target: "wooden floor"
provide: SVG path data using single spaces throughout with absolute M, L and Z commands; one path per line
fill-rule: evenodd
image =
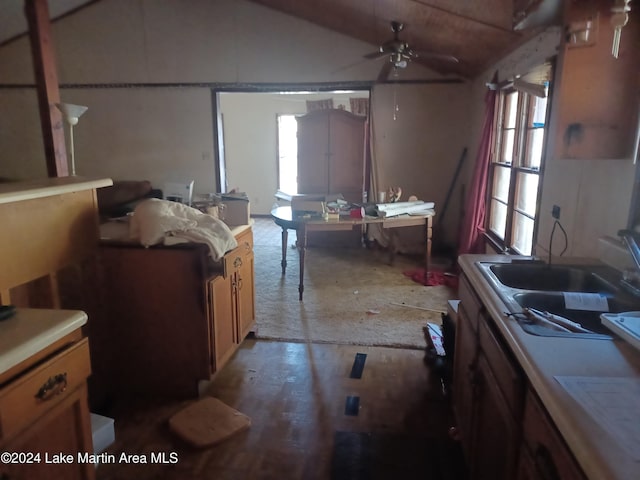
M 122 403 L 109 414 L 116 419 L 116 441 L 107 452 L 147 455 L 161 452 L 177 454 L 178 463 L 138 465 L 119 463 L 101 465 L 97 471 L 97 480 L 156 479 L 380 479 L 389 478 L 441 480 L 456 480 L 464 478 L 464 469 L 458 446 L 447 438 L 447 429 L 452 423 L 448 402 L 444 398 L 439 380 L 423 362 L 423 351 L 373 347 L 278 342 L 247 339 L 227 366 L 217 375 L 207 393 L 249 416 L 253 422 L 250 428 L 214 447 L 196 450 L 177 439 L 168 429 L 167 420 L 174 413 L 188 405 L 189 401 L 163 401 L 159 399 Z M 359 360 L 364 362 L 361 378 L 352 378 L 356 357 L 360 352 Z

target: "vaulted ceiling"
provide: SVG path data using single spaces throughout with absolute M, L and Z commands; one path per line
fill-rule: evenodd
M 559 22 L 562 0 L 314 0 L 248 0 L 371 44 L 373 57 L 380 45 L 393 39 L 393 33 L 390 26 L 392 21 L 400 22 L 405 26 L 397 37 L 413 51 L 420 54 L 414 60 L 437 72 L 471 78 L 477 75 L 536 34 L 545 26 Z M 23 0 L 1 0 L 0 5 L 0 44 L 23 34 L 27 28 L 22 10 Z M 51 18 L 57 18 L 99 0 L 49 0 Z M 367 60 L 380 62 L 381 67 L 388 56 Z M 441 57 L 453 56 L 459 59 L 457 63 Z M 188 8 L 188 2 L 184 2 L 184 8 Z
M 372 44 L 375 48 L 392 39 L 391 20 L 404 24 L 404 29 L 398 37 L 414 51 L 455 56 L 459 63 L 429 55 L 420 55 L 417 61 L 439 73 L 454 74 L 470 78 L 480 73 L 550 24 L 559 23 L 562 0 L 322 0 L 249 0 L 280 11 L 343 34 Z

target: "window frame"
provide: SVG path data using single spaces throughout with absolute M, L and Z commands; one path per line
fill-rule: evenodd
M 532 118 L 532 108 L 534 96 L 529 93 L 516 90 L 511 83 L 500 87 L 496 96 L 496 105 L 494 119 L 494 128 L 492 140 L 491 161 L 489 167 L 486 200 L 485 235 L 489 245 L 497 252 L 511 254 L 528 254 L 519 251 L 514 244 L 515 239 L 514 222 L 517 214 L 533 220 L 532 243 L 530 255 L 535 255 L 544 172 L 548 138 L 552 94 L 550 85 L 547 94 L 547 102 L 544 126 L 540 127 L 531 126 L 528 120 Z M 506 100 L 509 94 L 518 93 L 512 162 L 503 162 L 503 146 Z M 535 203 L 535 213 L 532 215 L 516 207 L 516 202 L 518 191 L 518 179 L 527 174 L 533 174 L 538 176 L 538 183 Z M 539 168 L 523 166 L 528 150 L 529 137 L 528 132 L 541 127 L 544 131 Z M 491 229 L 492 211 L 492 201 L 496 201 L 506 206 L 506 216 L 504 238 Z M 497 168 L 508 168 L 510 173 L 507 197 L 507 202 L 495 198 L 494 191 Z

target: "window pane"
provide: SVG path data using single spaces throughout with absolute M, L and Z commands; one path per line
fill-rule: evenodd
M 523 255 L 531 255 L 532 246 L 534 222 L 533 220 L 515 211 L 513 221 L 513 243 L 512 247 L 519 253 Z
M 533 217 L 535 214 L 538 191 L 539 175 L 526 173 L 517 173 L 516 186 L 515 208 Z
M 536 128 L 527 131 L 527 140 L 526 149 L 523 161 L 523 167 L 539 169 L 541 165 L 544 136 L 544 128 Z
M 518 92 L 513 92 L 506 95 L 505 101 L 504 122 L 504 128 L 508 128 L 513 129 L 516 127 L 517 111 L 518 99 Z
M 528 125 L 530 127 L 544 127 L 546 118 L 547 100 L 546 96 L 543 98 L 531 95 L 530 100 L 530 107 Z
M 501 153 L 499 158 L 499 162 L 504 163 L 512 164 L 514 156 L 515 130 L 504 130 L 502 133 Z
M 509 186 L 510 182 L 511 170 L 509 167 L 504 167 L 496 165 L 494 168 L 494 175 L 492 192 L 491 196 L 502 201 L 507 204 L 508 200 Z
M 497 201 L 492 199 L 491 203 L 489 227 L 491 231 L 495 233 L 500 239 L 504 239 L 505 235 L 506 227 L 507 209 L 506 205 Z

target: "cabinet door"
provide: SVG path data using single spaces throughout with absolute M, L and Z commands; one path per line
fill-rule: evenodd
M 347 201 L 354 202 L 361 202 L 364 189 L 364 134 L 365 118 L 341 110 L 330 111 L 329 132 L 329 184 L 328 193 L 337 194 L 342 194 Z
M 78 462 L 78 452 L 92 453 L 91 431 L 86 385 L 70 393 L 64 393 L 68 396 L 58 405 L 38 420 L 22 434 L 8 444 L 2 446 L 2 451 L 11 452 L 39 454 L 39 461 L 32 463 L 21 463 L 5 464 L 0 467 L 0 478 L 7 478 L 13 480 L 46 480 L 53 479 L 86 480 L 95 479 L 95 468 L 92 462 Z M 46 463 L 46 454 L 51 462 L 56 454 L 61 459 L 61 454 L 72 459 L 71 463 Z
M 298 140 L 298 193 L 329 193 L 329 166 L 328 161 L 329 147 L 328 143 L 329 135 L 329 124 L 328 117 L 325 111 L 315 111 L 297 118 L 298 126 L 297 136 Z
M 253 326 L 255 318 L 254 274 L 254 256 L 252 252 L 243 256 L 241 265 L 239 265 L 235 274 L 235 284 L 237 291 L 236 302 L 237 300 L 237 321 L 238 335 L 237 342 L 241 343 Z
M 453 403 L 457 425 L 461 438 L 462 445 L 467 461 L 471 458 L 472 427 L 474 383 L 477 358 L 477 341 L 475 333 L 471 327 L 464 305 L 460 304 L 456 329 L 453 380 Z
M 219 371 L 235 350 L 237 336 L 235 324 L 234 309 L 234 301 L 231 283 L 232 285 L 233 274 L 227 277 L 221 276 L 214 277 L 209 283 L 210 307 L 212 314 L 212 323 L 213 343 L 214 371 Z
M 571 452 L 542 405 L 536 394 L 529 390 L 527 394 L 524 419 L 524 444 L 528 447 L 535 472 L 535 479 L 548 480 L 582 480 L 586 478 Z
M 516 421 L 512 416 L 489 365 L 481 353 L 478 359 L 478 385 L 476 392 L 477 411 L 473 421 L 473 451 L 470 463 L 471 477 L 476 479 L 511 480 L 515 475 L 515 469 L 519 452 L 520 430 Z

